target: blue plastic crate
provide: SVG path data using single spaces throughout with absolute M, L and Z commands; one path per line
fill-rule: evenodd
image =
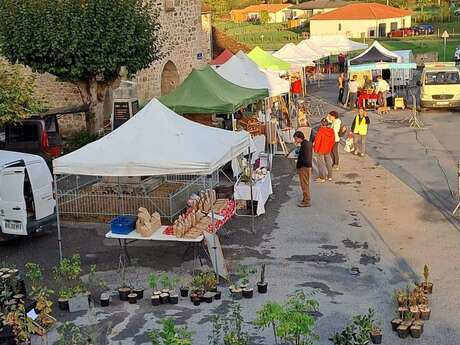
M 120 216 L 111 220 L 110 224 L 111 228 L 111 230 L 113 234 L 126 235 L 133 231 L 135 228 L 136 218 L 132 216 Z

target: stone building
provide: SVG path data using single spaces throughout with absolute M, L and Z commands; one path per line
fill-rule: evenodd
M 135 79 L 137 83 L 139 97 L 141 105 L 154 97 L 158 97 L 171 91 L 181 83 L 193 69 L 207 63 L 212 57 L 212 38 L 211 16 L 208 11 L 202 11 L 201 0 L 157 0 L 157 5 L 160 11 L 159 19 L 162 27 L 162 33 L 164 40 L 163 51 L 164 55 L 163 59 L 154 63 L 148 68 L 139 72 Z M 49 74 L 39 74 L 36 79 L 36 91 L 44 100 L 49 108 L 56 108 L 79 105 L 83 104 L 83 99 L 78 88 L 74 84 L 60 81 L 54 76 Z M 60 126 L 63 136 L 67 136 L 73 131 L 77 131 L 85 128 L 85 118 L 83 114 L 67 115 L 60 118 Z M 110 119 L 112 98 L 110 96 L 106 97 L 105 114 L 105 120 Z M 31 73 L 29 69 L 25 69 L 26 73 Z

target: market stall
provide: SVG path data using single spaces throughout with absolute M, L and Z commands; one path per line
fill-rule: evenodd
M 349 39 L 343 35 L 327 35 L 323 36 L 313 36 L 308 39 L 308 41 L 323 49 L 327 51 L 332 55 L 337 55 L 341 53 L 345 53 L 353 51 L 362 50 L 367 49 L 368 45 L 364 43 L 360 43 Z
M 92 216 L 109 216 L 126 215 L 137 216 L 139 222 L 141 209 L 147 210 L 146 228 L 152 230 L 150 225 L 157 224 L 152 234 L 141 227 L 124 235 L 139 238 L 134 231 L 143 233 L 141 238 L 149 240 L 165 240 L 181 242 L 185 239 L 197 241 L 203 236 L 207 239 L 211 257 L 217 255 L 212 244 L 218 241 L 216 232 L 218 228 L 220 217 L 229 218 L 235 205 L 227 199 L 217 199 L 213 190 L 218 182 L 218 169 L 231 160 L 249 151 L 251 140 L 248 132 L 233 132 L 201 125 L 176 114 L 154 98 L 131 119 L 116 130 L 102 138 L 78 150 L 54 160 L 55 187 L 57 198 L 57 208 L 59 251 L 62 259 L 62 243 L 60 217 L 66 215 L 81 215 L 86 212 Z M 169 187 L 178 185 L 177 199 L 169 199 L 169 203 L 179 203 L 167 211 L 161 208 L 152 194 L 161 187 L 165 193 Z M 158 218 L 164 221 L 173 223 L 176 227 L 172 233 L 158 223 Z M 103 195 L 91 193 L 102 185 L 111 185 L 111 190 L 106 189 Z M 98 214 L 83 207 L 82 202 L 98 208 Z M 107 209 L 101 211 L 100 206 L 107 205 Z M 112 209 L 114 199 L 117 205 L 116 209 Z M 107 237 L 114 238 L 112 227 L 112 234 L 108 233 Z M 79 179 L 71 178 L 75 176 L 83 177 Z
M 255 62 L 258 66 L 265 69 L 270 70 L 276 71 L 282 73 L 288 73 L 292 65 L 288 62 L 278 58 L 265 51 L 259 47 L 256 47 L 247 54 L 249 58 Z
M 232 52 L 227 49 L 226 49 L 220 53 L 216 58 L 209 62 L 209 64 L 218 68 L 219 67 L 225 63 L 234 56 Z

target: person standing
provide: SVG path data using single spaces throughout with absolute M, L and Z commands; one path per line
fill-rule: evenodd
M 300 207 L 311 207 L 310 182 L 312 166 L 312 143 L 305 138 L 304 134 L 300 131 L 296 131 L 294 135 L 294 140 L 296 144 L 300 145 L 299 153 L 297 161 L 297 171 L 299 178 L 303 196 L 302 201 L 297 205 Z
M 345 78 L 344 73 L 340 73 L 338 77 L 338 87 L 339 91 L 337 103 L 338 104 L 344 105 L 343 99 L 345 86 Z
M 320 126 L 314 140 L 313 148 L 315 155 L 317 159 L 318 167 L 318 176 L 315 181 L 320 182 L 324 182 L 327 180 L 332 181 L 332 164 L 331 153 L 335 142 L 335 138 L 333 129 L 331 127 L 326 117 L 321 120 Z
M 339 170 L 339 147 L 342 124 L 342 122 L 339 118 L 339 114 L 335 111 L 331 111 L 328 115 L 328 120 L 331 124 L 333 131 L 334 131 L 335 141 L 331 154 L 332 162 L 332 168 L 335 170 Z
M 379 104 L 385 108 L 386 110 L 387 106 L 387 99 L 388 93 L 390 89 L 389 85 L 386 80 L 383 79 L 381 75 L 380 75 L 378 76 L 377 77 L 377 84 L 376 91 L 378 94 L 379 100 Z
M 355 149 L 353 153 L 362 157 L 366 154 L 366 139 L 368 128 L 369 123 L 370 125 L 370 120 L 365 109 L 359 108 L 358 114 L 354 118 L 351 128 L 351 132 L 353 133 L 353 140 Z
M 345 70 L 345 63 L 346 57 L 344 53 L 342 52 L 338 55 L 339 71 L 341 73 L 343 73 Z
M 348 106 L 352 111 L 356 106 L 358 91 L 357 76 L 355 75 L 354 74 L 351 80 L 349 80 L 348 87 Z

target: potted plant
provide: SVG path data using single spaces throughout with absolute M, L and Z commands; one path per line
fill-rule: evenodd
M 383 336 L 381 328 L 379 327 L 374 323 L 371 330 L 370 337 L 373 344 L 381 344 L 382 342 L 382 338 Z
M 158 291 L 158 279 L 155 273 L 150 273 L 148 277 L 148 282 L 149 286 L 152 290 L 151 303 L 153 306 L 157 306 L 160 305 L 160 299 L 161 291 Z
M 200 272 L 194 276 L 191 283 L 192 289 L 192 291 L 190 296 L 192 303 L 196 299 L 202 300 L 201 299 L 203 298 L 205 291 L 205 287 L 204 289 L 205 283 L 204 274 Z
M 101 307 L 105 307 L 109 306 L 110 302 L 110 295 L 108 293 L 104 292 L 105 293 L 101 293 L 100 297 L 100 301 Z
M 424 282 L 422 282 L 421 286 L 426 294 L 432 294 L 433 288 L 433 283 L 432 283 L 428 281 L 429 277 L 429 269 L 427 265 L 425 263 L 424 268 L 423 274 L 424 276 Z
M 431 313 L 431 309 L 427 306 L 429 305 L 423 304 L 425 305 L 419 305 L 420 316 L 421 320 L 429 320 L 430 318 Z
M 391 322 L 392 331 L 396 332 L 398 327 L 402 322 L 402 319 L 398 317 L 398 318 L 393 319 Z
M 160 300 L 161 304 L 165 304 L 169 303 L 169 296 L 170 289 L 169 291 L 170 284 L 170 280 L 169 276 L 165 273 L 163 273 L 160 277 L 161 292 L 160 296 Z
M 175 292 L 178 282 L 179 284 L 179 278 L 175 277 L 174 278 L 170 278 L 169 281 L 170 285 L 169 286 L 169 303 L 172 304 L 178 304 L 179 299 L 179 295 Z
M 374 322 L 374 310 L 370 308 L 367 314 L 361 315 L 357 315 L 353 317 L 353 324 L 357 327 L 357 331 L 355 339 L 355 344 L 364 345 L 368 344 Z
M 129 304 L 136 304 L 137 302 L 137 298 L 138 300 L 137 294 L 133 292 L 132 291 L 129 295 L 128 293 L 128 300 Z
M 266 265 L 262 263 L 260 275 L 260 280 L 257 284 L 258 293 L 263 294 L 267 293 L 268 285 L 268 284 L 265 280 L 265 269 Z

